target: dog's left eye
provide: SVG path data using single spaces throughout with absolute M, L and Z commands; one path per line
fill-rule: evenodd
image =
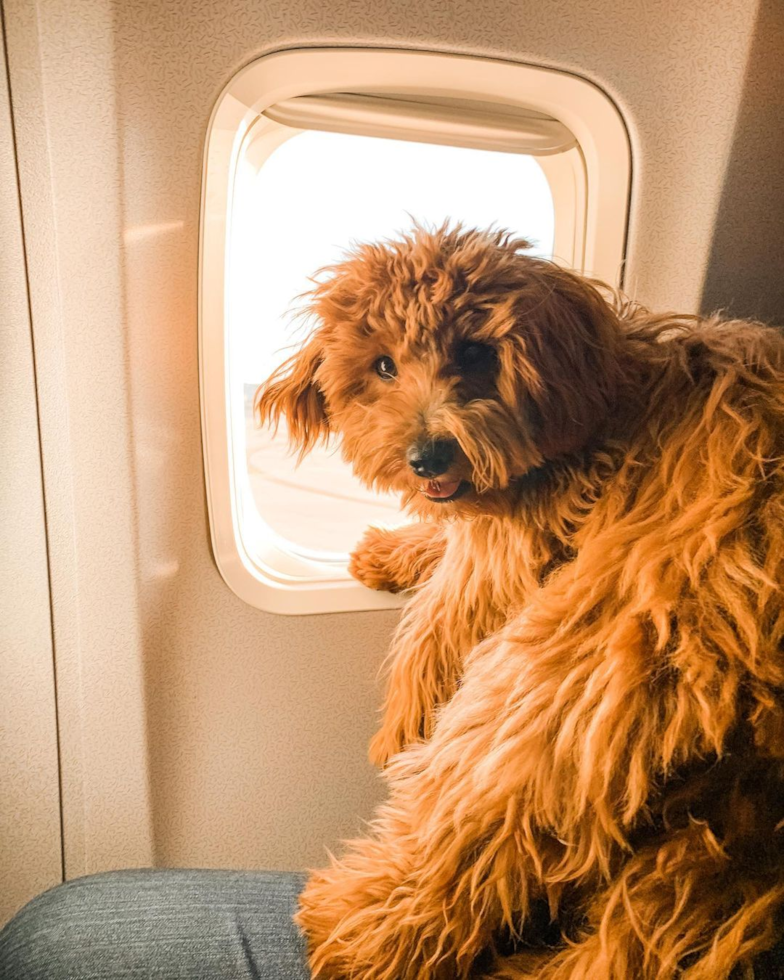
M 495 365 L 496 353 L 494 348 L 486 344 L 475 342 L 464 342 L 458 346 L 456 353 L 456 362 L 458 367 L 462 372 L 488 370 Z
M 391 357 L 385 355 L 380 357 L 375 361 L 374 366 L 377 374 L 384 380 L 391 380 L 397 376 L 397 369 L 395 364 Z

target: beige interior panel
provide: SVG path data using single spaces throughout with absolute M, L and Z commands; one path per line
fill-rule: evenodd
M 711 306 L 739 295 L 744 275 L 716 223 L 744 225 L 749 196 L 772 213 L 784 197 L 773 151 L 781 135 L 755 130 L 755 140 L 778 182 L 750 182 L 736 204 L 728 189 L 754 92 L 783 91 L 782 59 L 772 60 L 763 86 L 749 61 L 773 7 L 755 0 L 572 0 L 570 4 L 523 0 L 479 0 L 472 4 L 333 0 L 205 0 L 180 5 L 149 0 L 5 0 L 30 275 L 48 517 L 61 736 L 67 874 L 144 863 L 294 868 L 319 863 L 338 838 L 355 832 L 383 789 L 364 757 L 380 697 L 375 677 L 398 615 L 391 611 L 285 618 L 250 608 L 224 586 L 210 552 L 200 447 L 197 360 L 197 249 L 202 152 L 210 111 L 227 80 L 250 60 L 268 52 L 307 45 L 386 45 L 511 59 L 575 72 L 600 86 L 615 100 L 630 129 L 634 165 L 626 284 L 652 307 L 699 309 L 713 260 L 721 259 L 722 277 L 710 290 Z M 777 257 L 758 252 L 756 297 L 772 295 L 781 280 Z
M 61 758 L 65 866 L 67 876 L 113 867 L 151 864 L 153 857 L 148 766 L 142 617 L 140 610 L 135 469 L 137 450 L 132 431 L 127 374 L 132 341 L 127 332 L 121 209 L 122 171 L 114 110 L 114 42 L 110 9 L 101 3 L 35 5 L 26 1 L 5 8 L 35 350 L 46 505 Z
M 44 509 L 34 370 L 13 137 L 2 32 L 0 24 L 0 461 L 0 728 L 0 926 L 32 896 L 62 880 L 56 718 Z
M 710 311 L 721 308 L 730 316 L 756 318 L 779 325 L 784 324 L 784 123 L 784 4 L 779 0 L 762 0 L 744 73 L 743 86 L 713 234 L 702 299 L 702 309 Z

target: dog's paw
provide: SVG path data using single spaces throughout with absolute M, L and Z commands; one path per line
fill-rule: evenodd
M 329 871 L 313 873 L 299 898 L 299 908 L 293 919 L 306 939 L 309 963 L 316 976 L 325 980 L 341 980 L 349 975 L 339 956 L 335 957 L 330 937 L 349 910 L 341 895 L 330 894 L 328 877 Z
M 412 583 L 400 581 L 399 561 L 394 560 L 399 548 L 394 532 L 371 527 L 367 531 L 350 557 L 348 569 L 350 574 L 368 588 L 395 593 L 405 590 Z
M 449 950 L 443 950 L 444 909 L 429 896 L 421 897 L 427 888 L 411 887 L 410 840 L 368 840 L 352 842 L 353 850 L 346 864 L 334 860 L 330 868 L 314 872 L 299 897 L 299 909 L 293 919 L 306 938 L 311 975 L 319 980 L 454 980 L 459 975 Z
M 357 868 L 351 869 L 333 858 L 331 867 L 313 872 L 299 898 L 294 920 L 306 939 L 309 965 L 313 977 L 319 980 L 378 980 L 389 975 L 379 969 L 380 946 L 387 945 L 392 937 L 384 930 L 384 916 L 379 915 L 386 895 L 392 890 L 394 883 L 384 862 L 372 842 L 356 842 L 360 850 Z

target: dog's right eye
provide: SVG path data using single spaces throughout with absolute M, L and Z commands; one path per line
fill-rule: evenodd
M 478 372 L 489 371 L 495 367 L 497 359 L 496 351 L 492 346 L 477 342 L 466 342 L 459 345 L 456 352 L 456 359 L 458 367 L 464 372 Z
M 395 364 L 391 357 L 385 355 L 380 357 L 375 361 L 374 366 L 377 374 L 384 380 L 393 380 L 397 375 L 397 369 Z

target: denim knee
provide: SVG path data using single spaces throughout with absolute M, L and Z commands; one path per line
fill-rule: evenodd
M 295 873 L 148 869 L 105 873 L 78 879 L 42 894 L 22 909 L 0 934 L 0 980 L 228 980 L 308 980 L 303 940 L 291 919 L 305 878 Z
M 86 938 L 78 927 L 79 915 L 74 912 L 83 906 L 80 881 L 57 886 L 38 896 L 21 909 L 0 933 L 0 980 L 68 980 L 79 977 L 78 962 L 83 953 Z

